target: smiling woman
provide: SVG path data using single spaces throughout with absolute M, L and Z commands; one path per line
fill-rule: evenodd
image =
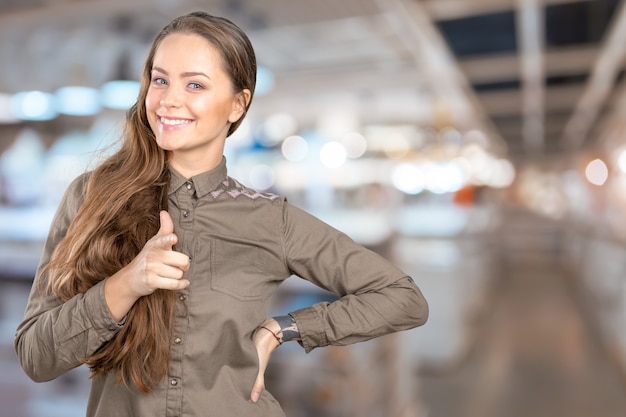
M 170 152 L 169 162 L 172 167 L 188 177 L 207 171 L 216 167 L 221 160 L 224 149 L 224 141 L 231 125 L 239 120 L 245 112 L 251 97 L 250 88 L 235 92 L 229 76 L 222 67 L 220 52 L 203 37 L 192 34 L 172 34 L 163 40 L 155 54 L 152 72 L 152 78 L 146 98 L 146 111 L 151 128 L 160 147 Z
M 418 326 L 427 320 L 428 307 L 418 287 L 407 274 L 322 221 L 288 203 L 284 197 L 251 189 L 228 175 L 223 151 L 226 138 L 238 128 L 250 105 L 255 88 L 256 59 L 248 37 L 230 21 L 199 12 L 176 18 L 158 34 L 147 57 L 137 102 L 129 109 L 121 148 L 91 172 L 79 176 L 68 188 L 52 223 L 24 317 L 16 332 L 15 347 L 22 367 L 34 381 L 49 381 L 80 365 L 89 365 L 93 382 L 86 416 L 204 416 L 208 410 L 222 417 L 250 415 L 265 417 L 285 416 L 279 404 L 264 388 L 265 372 L 274 349 L 285 342 L 298 341 L 306 352 L 328 345 L 347 345 Z M 270 301 L 279 284 L 294 274 L 336 294 L 332 303 L 324 301 L 275 317 L 266 317 Z

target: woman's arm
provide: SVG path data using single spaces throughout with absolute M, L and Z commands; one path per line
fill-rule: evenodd
M 284 261 L 287 268 L 295 274 L 314 283 L 319 286 L 340 296 L 334 303 L 322 302 L 285 315 L 267 319 L 259 325 L 253 335 L 253 341 L 256 347 L 259 361 L 259 371 L 251 393 L 251 401 L 256 402 L 264 388 L 264 374 L 272 353 L 282 343 L 293 340 L 298 341 L 308 352 L 317 347 L 329 345 L 345 345 L 367 340 L 390 333 L 412 328 L 424 324 L 428 315 L 428 305 L 412 279 L 380 256 L 353 242 L 350 238 L 305 212 L 285 203 L 283 221 L 283 235 Z
M 167 212 L 161 212 L 162 226 L 158 233 L 148 241 L 140 253 L 132 262 L 110 277 L 106 278 L 82 294 L 78 294 L 65 302 L 46 290 L 48 277 L 43 271 L 56 247 L 63 238 L 82 201 L 86 179 L 84 175 L 70 185 L 53 220 L 38 270 L 31 291 L 22 323 L 18 327 L 14 344 L 19 361 L 27 375 L 36 381 L 49 381 L 79 365 L 103 344 L 113 338 L 122 326 L 124 317 L 138 298 L 151 293 L 158 288 L 173 290 L 185 288 L 190 283 L 183 277 L 189 266 L 189 256 L 171 250 L 176 241 L 171 220 Z
M 81 364 L 81 360 L 91 354 L 103 343 L 113 337 L 119 329 L 119 324 L 110 316 L 104 297 L 104 287 L 102 282 L 96 285 L 83 294 L 79 294 L 64 303 L 57 297 L 46 291 L 47 275 L 42 272 L 57 245 L 63 238 L 82 201 L 87 176 L 83 175 L 72 182 L 65 194 L 53 219 L 38 269 L 30 293 L 23 320 L 18 326 L 14 343 L 19 362 L 28 376 L 38 382 L 51 380 Z
M 332 303 L 322 302 L 290 313 L 297 324 L 301 344 L 307 352 L 317 347 L 329 345 L 346 345 L 367 340 L 387 334 L 420 326 L 426 322 L 428 315 L 428 305 L 421 292 L 412 279 L 381 256 L 357 244 L 348 237 L 308 213 L 287 204 L 284 213 L 284 243 L 286 263 L 293 273 L 339 296 L 338 300 Z

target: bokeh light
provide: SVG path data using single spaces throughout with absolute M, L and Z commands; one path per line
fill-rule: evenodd
M 57 107 L 57 111 L 63 114 L 77 116 L 91 116 L 96 114 L 101 111 L 99 90 L 92 88 L 81 86 L 67 86 L 58 89 L 55 93 Z
M 100 89 L 100 99 L 102 106 L 113 109 L 120 110 L 127 110 L 135 103 L 139 93 L 140 83 L 136 81 L 124 80 L 114 80 L 103 84 Z
M 626 174 L 626 147 L 623 147 L 618 150 L 617 162 L 619 169 L 621 172 Z
M 426 181 L 424 173 L 416 163 L 401 163 L 393 170 L 392 179 L 393 185 L 399 190 L 407 194 L 417 194 L 423 191 L 425 186 Z
M 323 165 L 329 168 L 337 168 L 341 166 L 345 163 L 347 156 L 346 150 L 344 146 L 340 143 L 335 141 L 331 141 L 323 145 L 320 151 L 320 159 Z
M 263 164 L 259 164 L 252 167 L 250 171 L 250 183 L 252 187 L 258 190 L 268 190 L 274 185 L 276 176 L 273 168 L 267 165 Z
M 280 112 L 268 117 L 263 126 L 263 135 L 259 139 L 265 146 L 273 146 L 281 142 L 287 137 L 296 133 L 298 128 L 298 123 L 294 116 L 290 115 L 291 114 Z
M 55 118 L 58 114 L 56 107 L 55 97 L 51 94 L 39 91 L 19 92 L 13 96 L 11 105 L 14 116 L 19 119 L 37 121 L 50 120 Z
M 292 162 L 299 162 L 304 160 L 307 158 L 309 149 L 307 141 L 301 136 L 294 135 L 286 138 L 283 142 L 281 146 L 281 151 L 285 159 Z
M 349 132 L 342 137 L 341 142 L 344 146 L 346 150 L 347 157 L 350 158 L 355 159 L 359 158 L 365 154 L 367 150 L 367 142 L 364 136 L 357 132 Z
M 587 180 L 592 184 L 599 186 L 603 185 L 607 181 L 608 177 L 608 168 L 606 164 L 600 159 L 594 159 L 586 166 L 585 173 Z

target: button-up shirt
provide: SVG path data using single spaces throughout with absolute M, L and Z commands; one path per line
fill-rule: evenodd
M 225 158 L 216 169 L 187 179 L 172 170 L 169 192 L 169 208 L 178 238 L 177 250 L 191 256 L 191 266 L 186 275 L 191 284 L 179 293 L 171 342 L 168 375 L 150 394 L 142 394 L 132 386 L 115 383 L 115 371 L 92 379 L 87 416 L 212 416 L 223 417 L 258 416 L 284 416 L 280 406 L 269 392 L 264 391 L 256 404 L 248 399 L 258 371 L 258 357 L 252 338 L 254 330 L 266 317 L 270 299 L 280 283 L 292 276 L 303 278 L 337 295 L 337 301 L 320 303 L 292 312 L 302 337 L 301 344 L 305 351 L 328 345 L 346 345 L 424 324 L 427 316 L 427 303 L 411 278 L 377 254 L 355 243 L 347 236 L 287 202 L 284 197 L 252 190 L 227 175 Z M 22 366 L 30 377 L 38 382 L 50 380 L 79 365 L 81 359 L 89 356 L 115 335 L 123 324 L 113 321 L 104 298 L 104 280 L 64 303 L 54 296 L 39 292 L 47 278 L 41 271 L 64 234 L 82 202 L 88 173 L 74 180 L 67 190 L 53 221 L 31 292 L 23 321 L 18 328 L 15 345 Z

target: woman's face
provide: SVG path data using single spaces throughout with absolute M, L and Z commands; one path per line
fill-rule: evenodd
M 222 69 L 220 53 L 213 45 L 199 35 L 175 33 L 169 35 L 163 39 L 154 56 L 150 84 L 145 101 L 148 120 L 158 145 L 169 153 L 169 162 L 176 169 L 183 171 L 194 169 L 202 171 L 215 167 L 221 160 L 226 136 L 230 125 L 242 116 L 249 96 L 248 90 L 235 94 L 229 75 Z

